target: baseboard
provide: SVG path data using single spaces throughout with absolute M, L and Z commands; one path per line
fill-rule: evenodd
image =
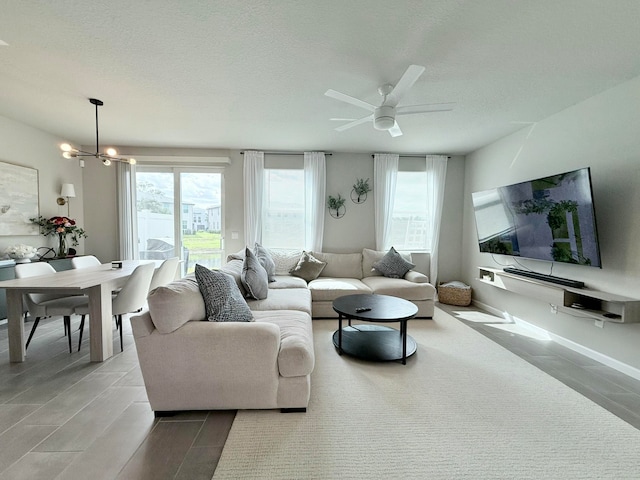
M 624 363 L 606 355 L 584 346 L 566 338 L 548 331 L 531 323 L 508 314 L 477 300 L 472 300 L 474 305 L 499 317 L 505 317 L 506 314 L 515 321 L 513 322 L 523 325 L 524 327 L 546 335 L 552 340 L 561 345 L 569 349 L 601 363 L 622 373 L 637 380 L 640 380 L 640 369 Z

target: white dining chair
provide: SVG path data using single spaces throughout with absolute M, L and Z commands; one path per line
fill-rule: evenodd
M 101 264 L 100 260 L 96 257 L 92 255 L 87 255 L 85 256 L 81 256 L 72 258 L 71 261 L 72 267 L 75 269 L 87 268 L 96 266 L 100 266 Z
M 58 315 L 63 316 L 63 320 L 65 333 L 68 337 L 69 348 L 69 352 L 72 353 L 71 341 L 70 320 L 70 316 L 75 313 L 75 308 L 87 301 L 86 297 L 79 295 L 44 294 L 42 293 L 31 293 L 23 296 L 30 316 L 34 318 L 34 322 L 27 340 L 25 350 L 29 345 L 40 321 L 43 318 Z M 16 278 L 25 278 L 46 275 L 52 275 L 57 272 L 52 266 L 45 262 L 33 262 L 35 263 L 16 264 L 15 271 Z
M 119 331 L 121 350 L 123 352 L 123 338 L 122 315 L 127 313 L 134 312 L 144 306 L 155 267 L 154 263 L 150 263 L 140 265 L 134 270 L 122 288 L 116 293 L 112 295 L 112 314 L 115 318 L 116 326 Z M 78 351 L 80 351 L 83 332 L 85 322 L 85 318 L 89 313 L 89 309 L 88 300 L 75 308 L 75 313 L 82 315 L 80 326 L 80 336 L 78 346 Z
M 178 257 L 174 257 L 166 260 L 155 270 L 150 284 L 149 291 L 150 291 L 160 286 L 166 285 L 174 280 L 175 280 L 177 269 L 178 269 L 179 259 Z

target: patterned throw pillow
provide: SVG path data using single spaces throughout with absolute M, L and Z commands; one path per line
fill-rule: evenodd
M 309 282 L 317 278 L 320 274 L 326 265 L 326 263 L 319 260 L 309 253 L 303 251 L 302 255 L 296 266 L 290 271 L 291 275 L 299 277 Z
M 273 282 L 277 279 L 275 279 L 276 266 L 271 254 L 268 249 L 256 242 L 254 250 L 255 255 L 263 266 L 267 273 L 269 282 Z
M 385 256 L 377 262 L 373 263 L 373 268 L 381 273 L 386 277 L 393 278 L 403 278 L 409 270 L 415 267 L 415 265 L 407 261 L 396 251 L 392 246 Z
M 230 275 L 217 271 L 210 270 L 196 263 L 195 270 L 195 274 L 197 282 L 205 304 L 206 317 L 208 321 L 227 322 L 249 322 L 253 321 L 253 316 L 248 306 L 234 280 Z
M 267 272 L 256 257 L 247 246 L 245 254 L 245 258 L 242 269 L 241 280 L 244 287 L 247 293 L 247 297 L 259 300 L 267 298 L 268 290 L 268 277 Z

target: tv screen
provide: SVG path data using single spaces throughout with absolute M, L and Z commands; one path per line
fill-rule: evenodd
M 589 167 L 578 170 L 479 192 L 472 193 L 480 251 L 549 261 L 601 267 Z

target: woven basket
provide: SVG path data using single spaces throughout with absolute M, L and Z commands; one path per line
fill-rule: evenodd
M 472 288 L 460 288 L 443 286 L 440 282 L 438 288 L 438 299 L 440 303 L 458 306 L 468 306 L 471 302 Z

